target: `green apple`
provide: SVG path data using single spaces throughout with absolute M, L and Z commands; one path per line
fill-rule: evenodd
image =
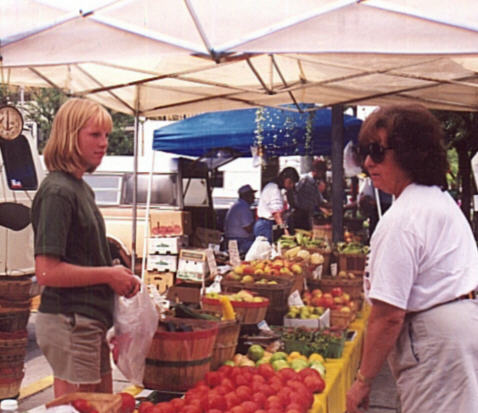
M 286 361 L 287 359 L 287 354 L 284 352 L 279 351 L 272 354 L 270 360 L 271 363 L 278 360 L 282 360 Z
M 284 368 L 288 368 L 289 367 L 289 363 L 285 360 L 283 359 L 280 359 L 273 361 L 271 364 L 274 369 L 275 370 L 277 371 Z
M 308 367 L 308 363 L 306 360 L 297 358 L 297 359 L 292 360 L 290 363 L 290 367 L 296 371 L 299 371 L 307 367 Z
M 247 353 L 248 357 L 255 362 L 261 359 L 264 355 L 264 351 L 263 347 L 257 344 L 254 344 L 250 346 Z

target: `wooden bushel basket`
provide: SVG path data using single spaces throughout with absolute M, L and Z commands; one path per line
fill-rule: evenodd
M 263 302 L 230 301 L 233 307 L 237 318 L 242 324 L 256 324 L 265 319 L 265 318 L 270 302 L 268 298 L 263 297 Z M 222 310 L 222 305 L 219 299 L 210 298 L 206 297 L 202 297 L 202 307 L 204 311 L 221 312 Z
M 182 324 L 192 327 L 193 331 L 187 332 L 172 332 L 166 331 L 166 324 L 161 321 L 154 336 L 146 361 L 143 384 L 147 388 L 157 390 L 186 391 L 200 381 L 210 369 L 213 351 L 218 331 L 217 322 L 203 320 L 170 318 L 165 321 L 178 325 Z
M 214 346 L 211 364 L 211 370 L 215 370 L 221 366 L 226 361 L 232 359 L 236 351 L 240 329 L 240 324 L 236 319 L 231 321 L 218 321 L 218 332 Z
M 0 399 L 13 398 L 18 396 L 22 380 L 24 376 L 23 365 L 21 366 L 5 368 L 0 368 Z

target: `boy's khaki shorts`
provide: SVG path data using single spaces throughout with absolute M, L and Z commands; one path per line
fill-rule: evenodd
M 79 314 L 51 314 L 38 312 L 35 322 L 35 327 L 37 343 L 52 368 L 54 377 L 75 384 L 95 384 L 101 382 L 102 377 L 111 372 L 110 353 L 106 338 L 106 328 L 103 323 Z

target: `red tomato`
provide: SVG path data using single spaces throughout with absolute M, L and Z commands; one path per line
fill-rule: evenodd
M 241 405 L 237 405 L 239 406 L 234 406 L 231 410 L 230 408 L 231 413 L 246 413 L 244 409 Z
M 255 413 L 258 409 L 259 407 L 257 403 L 248 400 L 241 403 L 241 405 L 246 413 Z
M 306 400 L 304 398 L 300 393 L 291 393 L 290 398 L 290 404 L 295 403 L 301 406 L 302 406 L 302 408 L 306 409 L 309 407 L 310 403 Z
M 325 381 L 319 376 L 314 376 L 310 375 L 310 376 L 305 377 L 303 381 L 305 386 L 307 387 L 307 389 L 313 393 L 322 393 L 325 388 Z
M 202 411 L 200 407 L 198 406 L 190 405 L 186 405 L 181 409 L 181 413 L 202 413 Z
M 208 397 L 208 400 L 207 409 L 217 409 L 222 411 L 226 410 L 227 406 L 226 400 L 224 396 L 216 394 L 217 395 L 210 395 L 210 397 Z
M 232 380 L 231 379 L 226 377 L 227 378 L 222 379 L 221 384 L 221 386 L 225 387 L 229 391 L 231 391 L 235 389 L 235 387 Z
M 284 383 L 290 380 L 294 380 L 299 379 L 299 373 L 294 370 L 291 368 L 283 368 L 277 372 L 277 375 L 281 378 Z
M 252 376 L 252 382 L 255 383 L 260 383 L 262 384 L 266 382 L 266 379 L 261 375 L 257 373 Z
M 259 365 L 259 367 L 257 368 L 257 372 L 266 379 L 268 379 L 274 376 L 275 375 L 275 371 L 271 364 L 266 363 Z
M 230 391 L 232 392 L 227 393 L 224 397 L 226 401 L 227 409 L 233 409 L 231 408 L 237 405 L 240 404 L 241 400 L 234 391 Z
M 258 392 L 262 393 L 263 394 L 267 397 L 271 395 L 275 394 L 275 390 L 268 384 L 263 384 L 263 385 L 259 387 Z
M 176 411 L 178 411 L 185 406 L 186 403 L 184 399 L 182 398 L 175 398 L 171 400 L 170 401 L 170 402 L 173 406 Z
M 303 369 L 298 373 L 300 377 L 302 380 L 303 381 L 305 377 L 310 376 L 312 376 L 321 377 L 319 372 L 313 368 L 307 367 Z
M 120 413 L 133 413 L 135 409 L 136 403 L 135 397 L 129 393 L 123 392 L 119 393 L 120 394 L 122 401 Z
M 290 402 L 290 394 L 292 393 L 292 389 L 291 389 L 288 387 L 284 387 L 277 395 L 279 398 L 283 406 L 285 406 L 289 404 Z
M 258 404 L 259 407 L 263 407 L 267 398 L 267 395 L 263 394 L 265 393 L 257 392 L 252 395 L 252 401 L 253 401 Z
M 142 401 L 138 408 L 138 413 L 149 413 L 152 409 L 154 406 L 154 404 L 152 402 L 148 401 Z
M 282 405 L 282 404 L 278 396 L 276 395 L 272 395 L 267 397 L 264 407 L 268 409 L 268 410 L 273 407 L 281 407 Z
M 233 369 L 233 367 L 228 365 L 222 365 L 217 371 L 221 373 L 226 377 L 230 376 L 231 373 Z
M 267 408 L 267 413 L 283 413 L 283 410 L 281 406 L 274 406 L 272 407 L 268 409 Z
M 92 407 L 89 401 L 85 399 L 79 398 L 81 399 L 76 399 L 71 402 L 70 404 L 77 410 L 81 413 L 87 413 Z
M 247 376 L 242 374 L 239 374 L 235 376 L 235 382 L 236 386 L 248 385 L 250 381 Z
M 250 400 L 252 396 L 252 392 L 251 388 L 245 385 L 241 385 L 237 387 L 236 391 L 235 391 L 238 397 L 241 401 Z
M 207 372 L 204 378 L 205 381 L 208 386 L 212 388 L 218 386 L 221 382 L 222 377 L 220 373 L 216 371 L 210 371 L 208 372 Z
M 286 406 L 285 411 L 288 413 L 293 412 L 295 411 L 300 413 L 304 413 L 307 411 L 304 407 L 299 404 L 294 402 L 295 403 L 291 403 Z
M 173 404 L 169 402 L 161 402 L 156 404 L 156 408 L 159 408 L 161 413 L 176 413 L 176 409 L 175 409 Z

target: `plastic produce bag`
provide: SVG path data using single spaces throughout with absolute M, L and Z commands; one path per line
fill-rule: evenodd
M 113 328 L 108 333 L 108 342 L 113 353 L 113 357 L 116 365 L 123 375 L 133 384 L 139 386 L 143 386 L 143 377 L 145 366 L 145 360 L 150 348 L 154 334 L 157 329 L 159 319 L 159 315 L 151 298 L 147 287 L 141 282 L 141 289 L 134 297 L 128 298 L 115 295 L 114 322 Z
M 270 259 L 272 252 L 272 246 L 269 242 L 266 237 L 262 236 L 257 236 L 249 249 L 246 254 L 245 259 L 246 261 Z
M 349 141 L 344 149 L 343 158 L 344 173 L 346 177 L 352 177 L 357 175 L 361 173 L 362 169 L 361 165 L 356 148 L 352 141 Z

